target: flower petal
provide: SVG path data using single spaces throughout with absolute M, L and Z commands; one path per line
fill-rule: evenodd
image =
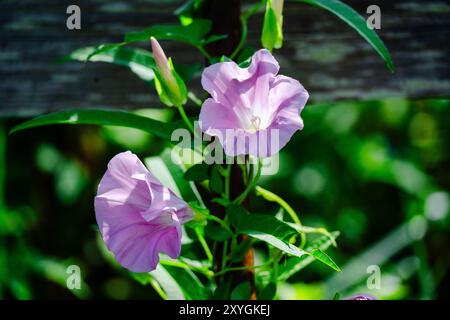
M 234 62 L 229 62 L 217 63 L 205 68 L 202 74 L 201 82 L 204 89 L 209 93 L 215 101 L 220 103 L 229 108 L 234 106 L 247 107 L 253 102 L 252 100 L 256 95 L 249 90 L 255 89 L 255 82 L 260 77 L 267 75 L 275 76 L 279 70 L 279 64 L 268 50 L 262 49 L 254 54 L 250 66 L 246 68 L 241 68 Z
M 308 98 L 308 93 L 299 82 L 291 78 L 283 76 L 277 76 L 279 69 L 278 63 L 268 50 L 262 49 L 253 55 L 251 65 L 247 68 L 241 68 L 233 62 L 217 63 L 205 69 L 202 76 L 202 84 L 205 90 L 211 94 L 212 98 L 205 101 L 200 114 L 201 130 L 211 136 L 216 136 L 223 147 L 226 154 L 232 156 L 250 154 L 259 157 L 269 157 L 285 146 L 295 132 L 303 128 L 303 122 L 300 116 L 300 112 L 304 107 Z
M 278 75 L 275 79 L 271 86 L 269 96 L 269 105 L 273 108 L 278 110 L 291 105 L 295 105 L 298 114 L 302 111 L 309 97 L 309 95 L 305 88 L 296 80 L 292 78 L 280 75 Z
M 130 152 L 124 152 L 114 157 L 108 165 L 108 169 L 100 183 L 94 203 L 97 223 L 103 239 L 109 250 L 113 252 L 117 261 L 126 268 L 135 272 L 147 272 L 155 269 L 159 259 L 159 253 L 163 252 L 174 258 L 179 255 L 181 246 L 181 224 L 189 220 L 193 217 L 192 211 L 186 203 L 175 195 L 171 190 L 164 186 L 149 172 L 138 158 Z
M 148 189 L 146 182 L 132 177 L 138 174 L 148 174 L 147 170 L 139 159 L 135 155 L 128 151 L 119 154 L 112 158 L 108 165 L 108 169 L 101 181 L 98 188 L 97 197 L 106 198 L 111 204 L 115 203 L 117 205 L 128 203 L 144 210 L 150 205 L 152 196 Z
M 226 129 L 237 128 L 239 127 L 240 123 L 232 110 L 213 100 L 214 99 L 209 98 L 204 102 L 200 111 L 199 120 L 202 131 L 206 132 L 210 128 L 222 128 Z

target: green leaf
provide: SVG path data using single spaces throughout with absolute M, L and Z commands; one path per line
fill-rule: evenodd
M 208 291 L 203 285 L 194 273 L 187 268 L 182 268 L 158 264 L 160 265 L 153 271 L 149 274 L 155 279 L 166 294 L 168 299 L 173 300 L 180 300 L 184 299 L 189 300 L 203 300 L 208 298 Z
M 98 47 L 86 47 L 78 49 L 62 59 L 62 62 L 70 60 L 85 62 L 89 61 L 96 62 L 114 63 L 115 64 L 127 67 L 140 78 L 145 81 L 150 81 L 154 79 L 154 74 L 152 68 L 156 66 L 152 53 L 148 51 L 138 48 L 125 47 L 121 46 L 120 47 L 114 46 L 111 48 L 105 48 L 96 54 Z
M 211 177 L 209 182 L 209 186 L 211 190 L 218 194 L 222 194 L 224 190 L 222 178 L 219 171 L 216 167 L 213 167 L 211 174 Z
M 232 237 L 232 234 L 227 230 L 221 226 L 216 223 L 210 222 L 206 225 L 205 230 L 205 237 L 217 241 L 224 241 Z
M 191 167 L 185 172 L 184 177 L 185 180 L 192 181 L 200 182 L 209 179 L 209 169 L 210 167 L 205 163 L 199 163 Z
M 192 210 L 194 214 L 194 218 L 190 221 L 185 224 L 185 226 L 194 229 L 199 228 L 197 227 L 203 228 L 206 226 L 208 217 L 210 216 L 209 211 L 205 206 L 199 203 L 199 201 L 190 201 L 188 203 Z
M 241 283 L 234 288 L 231 294 L 231 300 L 246 300 L 250 299 L 251 293 L 251 287 L 249 282 L 247 281 L 242 283 Z
M 176 153 L 172 154 L 171 149 L 165 149 L 159 156 L 151 157 L 145 159 L 145 163 L 153 174 L 166 186 L 187 202 L 193 201 L 197 201 L 203 204 L 203 202 L 194 184 L 189 182 L 184 179 L 185 168 L 178 157 Z
M 309 253 L 303 250 L 302 250 L 277 236 L 260 232 L 260 231 L 247 230 L 242 232 L 252 237 L 260 240 L 266 242 L 276 248 L 290 255 L 293 255 L 299 257 Z
M 128 272 L 128 275 L 139 283 L 143 286 L 145 286 L 151 284 L 152 280 L 152 275 L 151 277 L 150 273 L 141 273 L 131 272 L 132 271 Z
M 258 296 L 257 294 L 258 300 L 273 300 L 276 294 L 277 288 L 276 284 L 275 284 L 271 282 L 265 286 L 258 294 Z
M 107 46 L 103 45 L 96 47 L 88 47 L 80 48 L 59 60 L 59 62 L 75 61 L 86 62 L 98 62 L 111 63 L 127 67 L 141 79 L 147 82 L 154 80 L 154 73 L 152 69 L 156 67 L 152 52 L 142 49 L 129 47 L 122 44 L 111 44 Z M 192 80 L 200 75 L 203 68 L 203 64 L 194 64 L 190 65 L 177 65 L 176 68 L 178 73 L 183 80 L 186 81 Z
M 99 125 L 118 126 L 138 129 L 152 134 L 166 140 L 171 141 L 172 132 L 179 127 L 186 127 L 182 122 L 170 123 L 166 123 L 142 116 L 137 115 L 129 112 L 114 110 L 88 109 L 75 109 L 77 110 L 63 111 L 43 115 L 15 126 L 10 132 L 10 134 L 23 130 L 43 126 L 61 124 L 80 124 Z
M 311 254 L 314 258 L 330 267 L 336 271 L 341 271 L 341 270 L 338 266 L 326 253 L 319 249 L 313 249 L 311 252 Z
M 394 72 L 394 64 L 390 54 L 383 42 L 379 37 L 374 30 L 368 28 L 367 25 L 366 20 L 353 9 L 349 6 L 342 2 L 337 0 L 293 0 L 293 1 L 305 3 L 319 7 L 329 11 L 337 16 L 357 31 L 376 51 L 384 60 L 388 69 L 392 72 Z
M 229 205 L 226 209 L 227 214 L 232 225 L 241 233 L 246 233 L 251 232 L 252 234 L 271 235 L 282 241 L 287 242 L 294 236 L 295 236 L 299 233 L 295 229 L 291 227 L 286 223 L 279 220 L 273 216 L 267 215 L 248 213 L 241 205 Z
M 86 58 L 86 60 L 91 60 L 94 56 L 117 49 L 132 43 L 139 42 L 149 42 L 151 37 L 155 37 L 158 40 L 173 40 L 182 42 L 193 46 L 197 48 L 203 48 L 204 45 L 221 40 L 227 37 L 226 35 L 211 35 L 206 37 L 209 32 L 210 32 L 212 24 L 210 20 L 200 19 L 188 19 L 186 24 L 173 24 L 155 25 L 142 31 L 126 33 L 123 41 L 119 43 L 113 43 L 101 44 L 93 49 Z M 181 70 L 179 70 L 181 75 L 183 74 Z
M 67 285 L 68 275 L 67 271 L 68 266 L 73 265 L 79 265 L 79 262 L 70 260 L 66 261 L 61 261 L 51 258 L 46 257 L 34 256 L 31 264 L 34 271 L 39 274 L 42 278 L 59 285 L 63 288 L 67 289 Z M 70 290 L 74 295 L 82 299 L 90 298 L 91 292 L 90 287 L 84 281 L 82 277 L 81 279 L 80 289 Z
M 231 204 L 232 203 L 229 199 L 221 198 L 213 198 L 211 201 L 211 202 L 216 203 L 224 207 L 225 207 Z
M 208 44 L 221 40 L 228 38 L 228 35 L 213 35 L 204 40 L 203 44 L 205 45 Z
M 268 243 L 273 246 L 285 252 L 286 253 L 300 257 L 308 253 L 289 243 L 290 239 L 298 234 L 298 232 L 285 223 L 272 216 L 257 214 L 250 214 L 241 206 L 231 205 L 227 207 L 227 214 L 232 225 L 236 228 L 238 232 L 245 234 Z
M 213 297 L 214 300 L 229 300 L 230 298 L 230 293 L 232 282 L 232 277 L 228 275 L 225 275 L 223 279 L 214 292 Z
M 336 247 L 337 245 L 332 234 L 327 230 L 325 228 L 319 227 L 318 228 L 301 225 L 296 224 L 292 223 L 288 223 L 288 224 L 299 232 L 301 233 L 310 234 L 316 233 L 317 234 L 322 234 L 326 236 L 332 241 L 332 245 Z
M 318 248 L 314 247 L 310 248 L 310 250 L 303 250 L 290 243 L 291 238 L 299 234 L 297 230 L 293 228 L 285 222 L 279 220 L 273 216 L 257 214 L 250 214 L 241 206 L 231 205 L 228 206 L 226 211 L 229 218 L 230 222 L 237 230 L 240 233 L 246 234 L 254 238 L 265 242 L 287 254 L 300 258 L 305 257 L 311 257 L 320 261 L 337 271 L 340 271 L 339 267 L 331 260 L 331 258 Z
M 197 47 L 202 45 L 205 37 L 211 30 L 211 21 L 202 19 L 196 19 L 186 26 L 177 24 L 157 25 L 151 27 L 142 31 L 127 33 L 125 36 L 125 43 L 129 43 L 143 41 L 149 41 L 151 36 L 159 40 L 174 40 L 186 43 Z
M 87 62 L 98 62 L 111 63 L 127 67 L 128 68 L 141 79 L 147 82 L 154 80 L 154 73 L 152 69 L 156 67 L 152 52 L 142 49 L 122 46 L 122 44 L 110 44 L 109 47 L 102 46 L 96 47 L 85 47 L 76 50 L 67 56 L 61 58 L 58 62 L 76 61 Z M 177 65 L 176 68 L 179 75 L 184 81 L 188 81 L 197 77 L 200 75 L 203 69 L 203 65 L 199 63 L 195 64 L 185 65 Z
M 188 0 L 183 3 L 179 8 L 174 11 L 174 14 L 178 16 L 182 22 L 185 21 L 189 21 L 191 22 L 196 15 L 198 15 L 199 11 L 204 4 L 204 0 Z
M 241 262 L 246 254 L 252 246 L 253 242 L 251 239 L 247 239 L 238 244 L 238 245 L 234 250 L 231 255 L 231 256 L 230 260 L 233 262 Z
M 279 281 L 284 281 L 288 279 L 288 278 L 304 268 L 314 261 L 316 257 L 312 256 L 295 257 L 291 257 L 286 260 L 279 265 L 278 270 L 278 277 Z M 332 240 L 327 236 L 321 236 L 308 247 L 305 249 L 308 251 L 313 251 L 318 249 L 322 251 L 322 252 L 331 246 L 335 240 L 339 236 L 339 232 L 331 232 Z M 315 255 L 319 256 L 318 254 Z

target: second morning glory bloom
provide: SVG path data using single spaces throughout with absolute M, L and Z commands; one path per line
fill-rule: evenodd
M 358 294 L 346 298 L 343 300 L 376 300 L 378 299 L 374 296 L 367 294 Z
M 124 267 L 134 272 L 147 272 L 155 269 L 159 261 L 159 253 L 163 252 L 172 258 L 176 258 L 180 255 L 181 241 L 181 225 L 193 217 L 192 211 L 187 204 L 161 183 L 150 173 L 137 156 L 128 151 L 118 154 L 109 162 L 107 170 L 100 182 L 94 204 L 97 222 L 103 239 L 109 250 L 115 254 L 115 259 Z
M 258 51 L 253 55 L 251 64 L 246 68 L 241 68 L 234 62 L 225 62 L 213 64 L 205 69 L 202 75 L 202 86 L 212 96 L 203 103 L 199 117 L 201 130 L 211 136 L 216 136 L 222 145 L 226 154 L 230 156 L 245 155 L 249 154 L 259 157 L 267 157 L 276 153 L 285 146 L 295 132 L 303 128 L 303 122 L 299 114 L 306 104 L 309 95 L 302 85 L 295 79 L 278 74 L 279 64 L 268 50 L 263 49 Z

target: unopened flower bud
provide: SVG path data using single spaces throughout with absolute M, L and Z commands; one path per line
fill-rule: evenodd
M 264 21 L 262 36 L 261 40 L 264 47 L 270 50 L 274 48 L 282 48 L 283 38 L 282 26 L 283 24 L 283 12 L 284 0 L 268 0 L 267 3 L 265 16 Z
M 151 44 L 154 57 L 157 68 L 154 70 L 155 74 L 155 85 L 162 102 L 170 106 L 174 105 L 179 106 L 185 103 L 187 95 L 186 87 L 183 81 L 179 76 L 174 69 L 170 57 L 168 60 L 160 45 L 156 39 L 152 36 L 151 40 Z

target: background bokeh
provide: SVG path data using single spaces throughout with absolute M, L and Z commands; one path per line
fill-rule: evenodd
M 282 64 L 283 72 L 308 83 L 311 100 L 302 114 L 306 127 L 280 152 L 280 170 L 277 175 L 265 177 L 260 184 L 285 198 L 297 210 L 304 224 L 340 231 L 338 247 L 326 250 L 343 270 L 339 274 L 315 262 L 280 286 L 278 296 L 282 299 L 331 299 L 337 292 L 342 296 L 358 293 L 369 293 L 383 299 L 441 299 L 450 297 L 450 216 L 450 154 L 449 145 L 450 95 L 444 70 L 424 63 L 421 70 L 414 59 L 431 63 L 441 60 L 427 51 L 411 52 L 393 51 L 394 60 L 400 68 L 398 74 L 390 75 L 382 70 L 383 66 L 376 55 L 362 47 L 351 53 L 344 50 L 345 37 L 318 41 L 311 34 L 302 41 L 297 19 L 285 17 L 288 42 L 277 56 Z M 70 107 L 62 103 L 66 94 L 73 107 L 76 102 L 85 107 L 109 106 L 108 90 L 114 85 L 118 88 L 110 94 L 118 97 L 123 108 L 138 109 L 138 113 L 167 121 L 176 116 L 175 110 L 148 108 L 148 105 L 159 105 L 153 89 L 139 82 L 137 78 L 125 76 L 129 71 L 116 66 L 100 65 L 83 71 L 77 63 L 56 66 L 50 62 L 73 50 L 55 45 L 55 50 L 47 49 L 44 61 L 34 61 L 44 72 L 58 74 L 58 68 L 73 75 L 80 74 L 79 83 L 62 76 L 50 78 L 54 86 L 42 88 L 54 95 L 41 95 L 27 81 L 21 97 L 20 86 L 27 72 L 33 77 L 39 77 L 28 56 L 42 49 L 26 47 L 27 53 L 22 59 L 6 54 L 13 44 L 4 27 L 13 20 L 2 21 L 2 93 L 0 127 L 0 298 L 41 299 L 79 298 L 150 299 L 159 297 L 146 282 L 114 264 L 99 238 L 93 208 L 93 199 L 98 183 L 110 158 L 123 150 L 132 149 L 141 159 L 158 154 L 165 147 L 160 140 L 137 130 L 110 127 L 82 126 L 58 126 L 39 128 L 8 136 L 8 130 L 25 119 L 22 115 L 31 115 Z M 159 22 L 165 22 L 179 1 L 136 1 L 135 7 L 158 3 L 162 5 L 155 11 L 144 12 L 124 28 L 117 19 L 111 22 L 114 33 L 136 29 L 149 24 L 142 19 L 146 13 Z M 366 61 L 359 66 L 370 66 L 373 77 L 361 74 L 362 69 L 346 75 L 335 66 L 350 57 Z M 81 266 L 83 279 L 82 290 L 68 290 L 66 268 L 73 264 Z M 369 265 L 379 265 L 382 276 L 381 290 L 369 290 L 366 285 Z M 97 30 L 97 36 L 76 38 L 74 48 L 105 42 Z M 252 204 L 259 212 L 276 212 L 277 208 L 254 198 Z M 167 43 L 169 50 L 185 63 L 193 62 L 193 58 Z M 2 5 L 11 9 L 33 4 L 29 1 L 7 1 Z M 420 71 L 427 68 L 434 70 L 425 76 L 433 85 L 423 87 Z M 253 46 L 258 47 L 257 20 L 250 34 Z M 42 35 L 29 30 L 28 41 L 38 41 Z M 13 69 L 21 64 L 23 75 L 5 67 L 9 60 Z M 108 12 L 120 12 L 120 6 L 111 4 Z M 128 89 L 137 94 L 136 100 L 122 98 L 130 94 Z M 12 32 L 23 32 L 24 19 Z M 200 95 L 199 80 L 194 79 L 192 85 Z M 409 69 L 415 81 L 405 83 Z M 437 16 L 449 8 L 436 6 Z M 98 79 L 107 79 L 107 84 L 96 86 Z M 191 105 L 188 111 L 192 114 L 198 111 Z M 391 37 L 392 47 L 400 47 Z M 118 81 L 110 76 L 117 72 Z M 365 83 L 371 83 L 370 94 Z M 422 91 L 417 97 L 414 88 Z M 430 17 L 432 10 L 423 16 Z M 319 33 L 332 31 L 320 29 Z M 418 13 L 411 8 L 411 15 Z M 403 4 L 415 1 L 399 1 Z M 349 91 L 353 83 L 356 89 Z

